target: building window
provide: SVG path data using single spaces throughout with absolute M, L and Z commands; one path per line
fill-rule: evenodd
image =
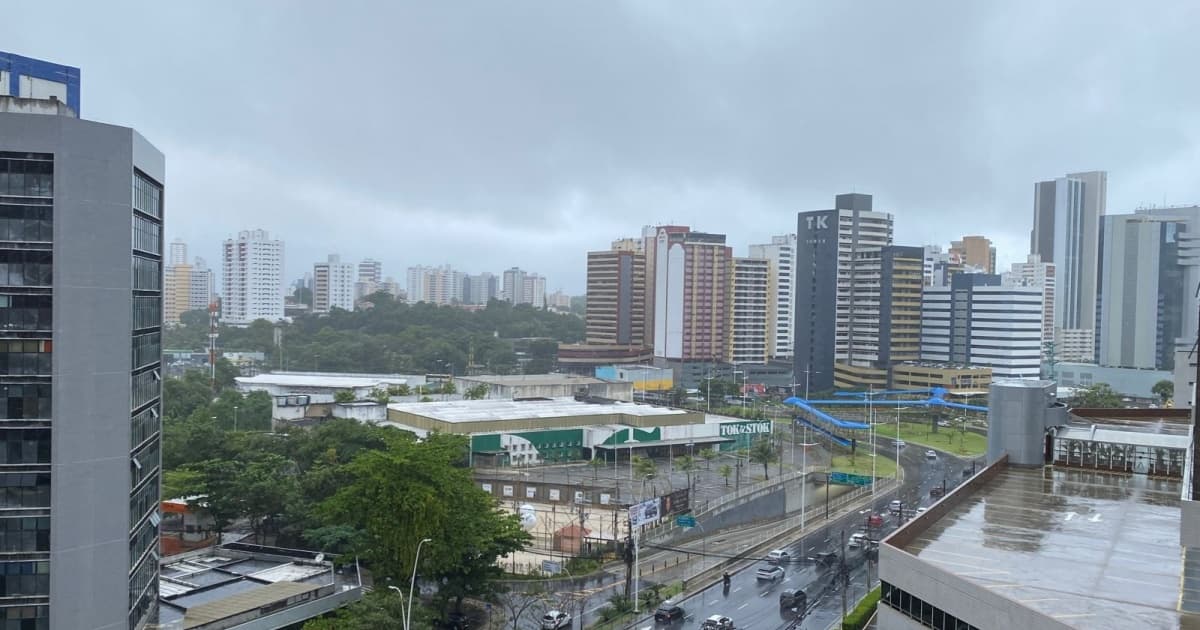
M 11 341 L 0 341 L 0 374 L 15 375 L 51 375 L 51 356 L 52 342 L 47 340 L 15 340 Z
M 143 217 L 135 215 L 133 222 L 133 249 L 155 255 L 161 255 L 161 225 Z
M 0 518 L 0 553 L 27 552 L 49 552 L 50 517 L 46 516 L 39 517 L 12 517 Z
M 49 630 L 48 606 L 12 606 L 0 608 L 0 630 Z
M 53 193 L 53 156 L 49 154 L 20 154 L 3 151 L 0 155 L 0 196 L 41 197 L 50 197 Z
M 157 292 L 161 291 L 162 283 L 162 277 L 161 264 L 159 261 L 143 258 L 138 256 L 134 256 L 132 270 L 132 285 L 134 290 L 153 291 Z
M 0 473 L 0 508 L 50 508 L 50 475 L 46 473 Z
M 138 369 L 161 361 L 161 333 L 156 332 L 152 333 L 134 336 L 132 342 L 132 365 L 133 369 Z
M 0 597 L 29 596 L 49 596 L 49 561 L 24 561 L 22 562 L 0 562 Z
M 52 283 L 52 254 L 48 251 L 24 250 L 0 250 L 0 285 L 14 286 L 41 287 L 50 287 Z
M 161 379 L 156 369 L 132 375 L 131 398 L 132 408 L 137 409 L 158 398 L 161 391 Z
M 151 328 L 161 326 L 162 316 L 162 301 L 161 297 L 155 296 L 135 296 L 133 299 L 133 329 L 140 329 Z
M 0 430 L 0 465 L 23 465 L 50 464 L 51 437 L 49 428 L 38 429 L 6 429 Z
M 151 407 L 139 413 L 132 418 L 131 439 L 131 448 L 133 448 L 150 438 L 154 436 L 160 431 L 161 421 L 158 411 L 156 407 Z
M 52 206 L 47 203 L 39 204 L 7 204 L 0 201 L 0 241 L 25 242 L 51 242 L 53 238 L 52 221 Z
M 131 470 L 131 487 L 135 488 L 146 479 L 156 473 L 160 465 L 160 443 L 157 439 L 149 442 L 139 451 L 131 456 L 130 464 Z M 138 513 L 138 517 L 145 513 L 145 509 Z
M 978 630 L 978 628 L 945 612 L 929 603 L 902 590 L 886 582 L 882 582 L 880 604 L 886 605 L 924 626 L 936 630 Z
M 8 331 L 17 330 L 29 331 L 44 330 L 51 330 L 52 322 L 51 295 L 0 295 L 0 330 Z
M 140 171 L 135 171 L 133 187 L 134 188 L 133 207 L 137 210 L 156 218 L 161 218 L 162 192 L 162 187 Z
M 0 419 L 51 419 L 51 388 L 49 384 L 40 383 L 38 384 L 0 384 Z

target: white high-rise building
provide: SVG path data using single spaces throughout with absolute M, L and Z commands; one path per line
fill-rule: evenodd
M 168 264 L 170 266 L 186 264 L 188 257 L 187 244 L 182 240 L 177 238 L 170 244 Z
M 1035 183 L 1034 224 L 1031 234 L 1031 253 L 1039 255 L 1041 260 L 1055 263 L 1056 302 L 1055 307 L 1057 356 L 1060 360 L 1090 362 L 1095 360 L 1095 335 L 1097 308 L 1100 223 L 1106 209 L 1107 173 L 1102 171 L 1070 174 L 1054 180 Z
M 768 265 L 767 355 L 770 359 L 791 359 L 793 355 L 793 313 L 795 305 L 796 276 L 795 271 L 796 234 L 772 236 L 770 244 L 750 245 L 748 257 L 766 260 Z
M 467 276 L 462 272 L 457 271 L 446 265 L 439 267 L 431 267 L 421 266 L 409 267 L 407 271 L 407 301 L 411 304 L 422 302 L 443 305 L 460 302 L 463 294 L 463 282 Z
M 284 259 L 284 241 L 271 239 L 267 230 L 240 231 L 236 239 L 227 239 L 223 244 L 223 278 L 222 319 L 225 324 L 243 327 L 260 318 L 274 323 L 284 317 L 283 273 Z
M 349 311 L 354 309 L 355 265 L 351 263 L 342 263 L 338 255 L 329 255 L 327 261 L 315 264 L 313 273 L 314 283 L 313 295 L 314 313 L 329 313 L 334 307 Z
M 727 300 L 729 321 L 727 328 L 729 332 L 726 353 L 726 361 L 737 364 L 748 363 L 761 364 L 766 363 L 768 356 L 768 317 L 769 303 L 773 302 L 769 293 L 770 264 L 768 260 L 759 258 L 733 258 L 730 268 L 729 296 Z
M 1000 275 L 959 273 L 953 277 L 949 286 L 925 288 L 922 294 L 921 323 L 921 360 L 991 368 L 993 378 L 1040 378 L 1042 339 L 1043 297 L 1042 289 L 1035 287 L 1002 287 Z
M 382 282 L 383 278 L 382 271 L 382 262 L 367 258 L 358 263 L 358 272 L 357 281 L 362 282 L 366 282 L 378 284 Z
M 502 275 L 501 298 L 514 304 L 521 303 L 524 289 L 526 272 L 517 267 L 514 267 L 504 271 Z
M 214 279 L 212 271 L 208 267 L 204 258 L 196 257 L 192 266 L 188 302 L 188 310 L 207 310 L 213 300 L 214 290 Z
M 521 300 L 518 303 L 530 304 L 535 308 L 541 309 L 545 308 L 546 291 L 546 278 L 535 273 L 525 274 L 522 284 Z
M 1002 274 L 1003 286 L 1016 287 L 1032 287 L 1041 289 L 1043 294 L 1043 303 L 1042 334 L 1044 343 L 1055 339 L 1055 265 L 1050 262 L 1043 262 L 1037 254 L 1030 254 L 1025 263 L 1013 263 L 1010 273 Z

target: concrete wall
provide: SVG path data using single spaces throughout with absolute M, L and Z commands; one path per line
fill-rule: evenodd
M 1052 381 L 1001 379 L 993 382 L 989 389 L 988 438 L 987 462 L 996 462 L 1005 453 L 1009 454 L 1009 464 L 1029 466 L 1044 464 L 1044 443 L 1048 412 L 1055 401 L 1054 395 L 1055 385 Z

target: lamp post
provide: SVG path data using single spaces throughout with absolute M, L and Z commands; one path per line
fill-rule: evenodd
M 234 404 L 233 408 L 234 416 L 234 431 L 237 432 L 238 430 L 237 426 L 238 424 L 238 406 Z
M 406 630 L 409 630 L 411 621 L 411 611 L 416 572 L 419 561 L 422 545 L 433 540 L 429 538 L 423 538 L 419 543 L 417 548 L 410 584 L 409 594 L 405 614 L 404 626 Z

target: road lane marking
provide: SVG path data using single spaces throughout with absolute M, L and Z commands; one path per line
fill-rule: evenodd
M 749 605 L 748 602 L 747 602 L 738 607 L 737 610 L 740 610 L 748 606 Z
M 742 590 L 742 587 L 739 587 L 735 589 L 731 592 L 736 593 Z

